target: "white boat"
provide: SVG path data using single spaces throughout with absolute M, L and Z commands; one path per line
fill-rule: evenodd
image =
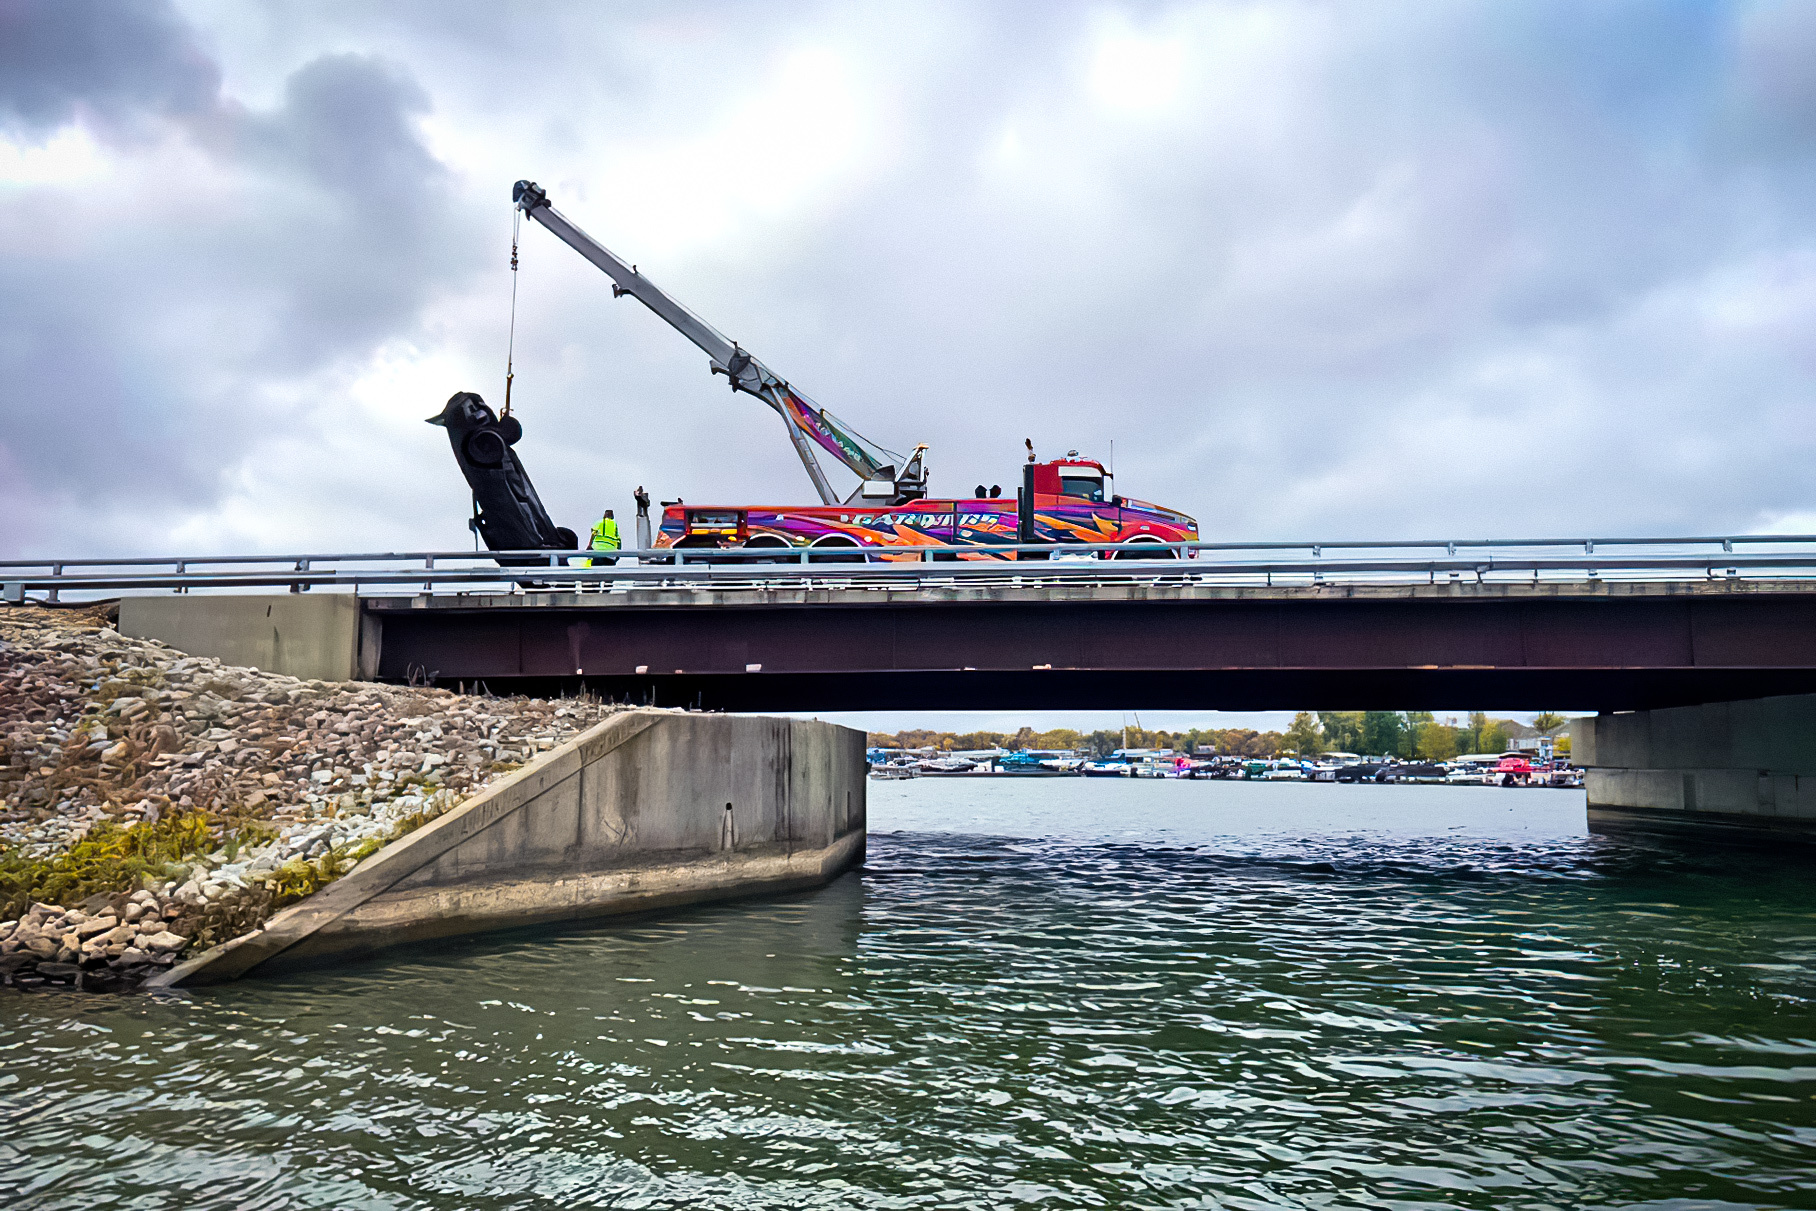
M 947 757 L 923 760 L 915 763 L 919 774 L 927 776 L 947 776 L 972 773 L 979 768 L 980 762 L 968 758 L 956 757 Z

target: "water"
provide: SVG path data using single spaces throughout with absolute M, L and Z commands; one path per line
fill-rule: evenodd
M 1789 858 L 1650 848 L 1587 837 L 1581 793 L 1475 788 L 930 779 L 872 786 L 869 869 L 810 895 L 692 910 L 661 919 L 463 942 L 332 975 L 253 981 L 176 1000 L 0 992 L 0 1205 L 61 1208 L 366 1207 L 382 1208 L 1433 1207 L 1816 1207 L 1816 937 L 1808 864 Z

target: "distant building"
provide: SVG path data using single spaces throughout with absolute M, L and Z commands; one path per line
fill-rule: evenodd
M 1527 725 L 1514 721 L 1507 721 L 1502 725 L 1507 738 L 1507 747 L 1508 751 L 1529 752 L 1538 752 L 1542 746 L 1554 745 L 1559 738 L 1567 734 L 1568 724 L 1562 725 L 1549 732 L 1541 732 Z

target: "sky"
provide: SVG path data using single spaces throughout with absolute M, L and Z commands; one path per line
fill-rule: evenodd
M 1249 728 L 1259 731 L 1284 731 L 1292 722 L 1294 712 L 1126 711 L 1073 709 L 1044 711 L 917 711 L 793 712 L 801 717 L 819 719 L 873 732 L 896 734 L 905 729 L 927 729 L 963 733 L 991 731 L 1013 734 L 1025 725 L 1042 732 L 1066 727 L 1083 732 L 1144 728 L 1148 730 L 1187 731 L 1196 728 Z M 1529 719 L 1531 715 L 1507 715 L 1511 718 Z M 1466 722 L 1466 715 L 1459 714 L 1457 722 Z
M 468 544 L 466 491 L 441 431 L 421 423 L 461 389 L 501 401 L 510 321 L 511 182 L 536 179 L 562 211 L 859 431 L 895 451 L 926 441 L 935 493 L 1012 480 L 1024 447 L 1115 458 L 1120 492 L 1190 512 L 1217 541 L 1816 531 L 1816 3 L 1415 3 L 554 3 L 0 0 L 0 511 L 0 557 L 455 548 Z M 661 500 L 801 503 L 812 490 L 773 413 L 709 376 L 702 355 L 540 227 L 522 233 L 513 390 L 524 461 L 556 520 L 583 532 L 602 507 L 626 516 L 639 483 Z

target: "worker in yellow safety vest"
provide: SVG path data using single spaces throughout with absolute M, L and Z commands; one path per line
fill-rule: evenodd
M 621 540 L 617 524 L 612 511 L 608 509 L 592 528 L 590 549 L 596 551 L 617 551 L 621 549 Z M 597 564 L 614 565 L 617 561 L 615 557 L 596 561 L 590 560 L 585 561 L 585 566 L 591 567 Z

